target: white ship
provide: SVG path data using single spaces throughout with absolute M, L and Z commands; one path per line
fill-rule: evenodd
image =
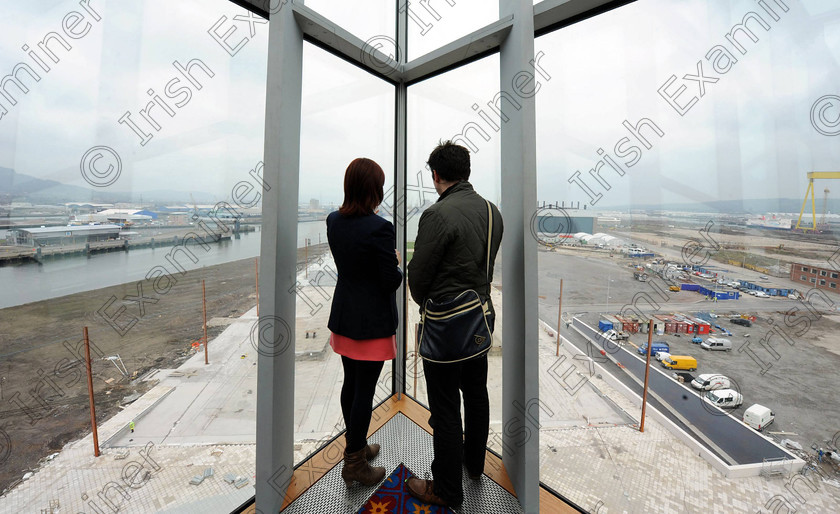
M 768 216 L 763 216 L 756 218 L 748 219 L 746 223 L 748 227 L 755 228 L 764 228 L 782 230 L 790 230 L 793 226 L 793 220 L 790 218 L 780 218 L 773 215 Z

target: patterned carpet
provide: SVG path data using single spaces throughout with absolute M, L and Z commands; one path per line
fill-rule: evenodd
M 405 480 L 414 475 L 402 462 L 382 485 L 367 501 L 356 514 L 455 514 L 450 509 L 434 505 L 424 504 L 410 495 L 405 485 Z

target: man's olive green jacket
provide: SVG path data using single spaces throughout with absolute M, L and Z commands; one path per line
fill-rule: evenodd
M 467 289 L 474 289 L 481 297 L 482 301 L 489 301 L 489 283 L 492 282 L 494 263 L 503 236 L 503 223 L 501 214 L 496 206 L 491 204 L 493 219 L 490 252 L 489 281 L 485 270 L 488 221 L 487 206 L 483 198 L 476 193 L 469 182 L 461 181 L 443 192 L 435 204 L 426 209 L 421 215 L 413 255 L 407 266 L 409 289 L 414 300 L 422 307 L 427 299 L 441 301 L 453 298 Z

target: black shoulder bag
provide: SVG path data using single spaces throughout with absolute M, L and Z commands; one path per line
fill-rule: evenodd
M 426 300 L 421 316 L 419 353 L 422 358 L 433 362 L 444 363 L 452 363 L 466 360 L 485 354 L 492 346 L 492 334 L 495 316 L 490 312 L 489 300 L 490 290 L 489 267 L 493 212 L 489 201 L 485 200 L 488 212 L 488 228 L 486 258 L 486 269 L 488 302 L 482 303 L 479 294 L 473 289 L 465 290 L 453 299 L 445 302 L 436 302 L 431 299 Z

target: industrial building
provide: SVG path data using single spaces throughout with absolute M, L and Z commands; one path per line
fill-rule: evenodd
M 804 284 L 810 287 L 815 287 L 819 289 L 825 289 L 834 291 L 838 291 L 838 283 L 840 283 L 840 272 L 832 268 L 824 268 L 806 264 L 796 263 L 791 265 L 790 280 L 795 282 Z
M 96 225 L 66 226 L 21 229 L 10 231 L 11 239 L 15 245 L 28 246 L 41 246 L 83 243 L 119 239 L 121 226 L 112 224 Z
M 108 209 L 94 213 L 71 216 L 71 220 L 84 223 L 98 222 L 115 224 L 122 226 L 128 226 L 138 223 L 147 223 L 157 218 L 157 214 L 148 210 L 132 209 Z

